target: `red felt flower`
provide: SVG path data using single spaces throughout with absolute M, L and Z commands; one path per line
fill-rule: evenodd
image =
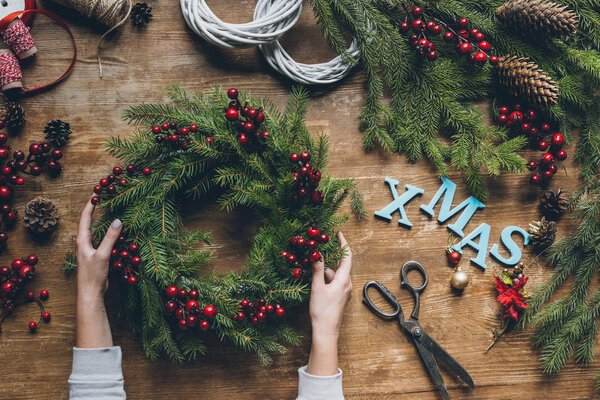
M 497 299 L 506 309 L 505 315 L 510 317 L 517 321 L 519 312 L 526 309 L 527 305 L 524 301 L 524 296 L 518 291 L 527 283 L 528 277 L 525 277 L 519 281 L 520 282 L 512 287 L 510 287 L 497 277 L 494 277 L 497 285 L 497 289 L 500 294 L 498 295 Z

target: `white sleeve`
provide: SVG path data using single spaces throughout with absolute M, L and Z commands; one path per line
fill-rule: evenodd
M 306 373 L 307 365 L 298 369 L 299 376 L 298 393 L 297 400 L 344 400 L 342 385 L 342 370 L 338 368 L 338 372 L 336 375 L 328 376 L 316 376 Z
M 123 400 L 127 398 L 124 389 L 124 382 L 121 365 L 122 355 L 120 346 L 105 348 L 73 348 L 73 357 L 72 372 L 68 380 L 70 391 L 70 400 L 78 400 L 82 399 L 91 400 Z

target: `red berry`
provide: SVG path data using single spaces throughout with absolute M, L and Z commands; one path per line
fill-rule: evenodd
M 178 308 L 177 309 L 175 312 L 175 317 L 178 319 L 183 319 L 184 317 L 184 308 L 182 307 Z
M 284 250 L 285 251 L 281 251 L 280 255 L 284 258 L 288 258 L 287 257 L 289 253 L 288 252 Z
M 492 65 L 497 65 L 499 62 L 499 58 L 496 56 L 494 55 L 490 57 L 489 62 Z
M 188 291 L 184 289 L 180 289 L 178 292 L 178 296 L 181 298 L 183 298 L 187 297 L 188 293 Z
M 14 283 L 10 281 L 6 281 L 0 286 L 0 290 L 3 294 L 8 295 L 12 294 L 13 289 L 15 285 L 14 284 Z
M 289 263 L 294 263 L 296 260 L 296 256 L 293 254 L 288 254 L 286 258 Z
M 505 114 L 499 114 L 498 119 L 499 122 L 502 123 L 506 123 L 507 119 L 508 121 L 508 116 Z
M 546 169 L 548 170 L 543 171 L 543 178 L 547 180 L 550 180 L 553 176 L 554 175 L 552 171 L 550 169 Z
M 442 30 L 441 26 L 436 24 L 436 26 L 435 24 L 431 30 L 432 34 L 437 36 L 438 35 L 440 34 Z
M 296 245 L 298 248 L 302 248 L 306 246 L 306 239 L 305 239 L 302 237 L 298 237 L 296 243 Z
M 444 40 L 448 42 L 453 40 L 455 36 L 453 35 L 455 34 L 449 31 L 448 31 L 443 35 Z
M 541 125 L 541 130 L 546 132 L 549 131 L 550 131 L 550 125 L 546 123 L 545 123 Z
M 121 251 L 120 255 L 121 259 L 126 259 L 130 257 L 128 256 L 130 256 L 128 251 L 124 250 L 122 251 Z
M 234 88 L 230 88 L 227 93 L 228 97 L 231 99 L 237 99 L 239 94 L 238 89 Z
M 295 268 L 293 271 L 293 275 L 296 279 L 300 279 L 302 276 L 302 272 L 301 268 Z
M 48 312 L 44 312 L 42 315 L 42 317 L 43 321 L 47 323 L 48 322 L 50 322 L 51 316 L 52 315 Z
M 421 16 L 423 12 L 422 8 L 418 6 L 414 6 L 411 11 L 412 14 L 414 18 Z
M 265 130 L 260 133 L 260 134 L 263 139 L 267 139 L 265 138 L 269 137 L 270 133 L 268 130 Z
M 205 306 L 203 311 L 205 316 L 208 318 L 213 318 L 215 317 L 217 313 L 217 309 L 212 305 L 209 305 Z
M 246 299 L 245 299 L 241 301 L 240 304 L 243 307 L 248 307 L 249 301 Z
M 196 311 L 199 310 L 199 305 L 198 301 L 192 299 L 187 302 L 185 307 L 188 312 Z
M 91 199 L 91 203 L 94 205 L 98 205 L 100 202 L 100 198 L 97 196 L 93 196 Z
M 521 129 L 523 132 L 527 132 L 531 129 L 531 125 L 529 123 L 525 122 L 521 124 Z
M 172 143 L 176 143 L 179 139 L 179 136 L 176 134 L 172 134 L 169 139 Z
M 123 267 L 123 263 L 121 261 L 117 261 L 113 263 L 113 268 L 116 270 L 121 270 Z
M 311 154 L 305 151 L 300 154 L 300 158 L 302 162 L 307 163 L 311 160 Z
M 210 145 L 213 141 L 212 137 L 206 137 L 205 140 L 206 143 Z
M 484 53 L 480 51 L 476 53 L 475 52 L 474 59 L 475 61 L 481 63 L 485 62 L 487 59 L 487 55 Z
M 25 264 L 23 260 L 21 259 L 14 259 L 11 264 L 13 270 L 17 270 L 19 269 Z
M 549 168 L 547 169 L 551 171 L 553 175 L 557 173 L 558 169 L 556 165 L 555 164 L 551 164 L 547 167 Z
M 477 32 L 477 33 L 474 37 L 477 42 L 481 42 L 485 40 L 484 39 L 485 37 L 483 33 L 479 32 Z
M 32 143 L 29 148 L 29 152 L 34 155 L 36 155 L 41 154 L 43 150 L 40 144 L 38 143 Z
M 150 175 L 152 171 L 151 168 L 147 167 L 143 169 L 143 174 L 146 176 Z
M 255 130 L 255 124 L 251 122 L 245 122 L 242 127 L 246 132 L 251 132 Z
M 257 318 L 259 322 L 264 322 L 266 319 L 266 314 L 263 312 L 258 312 L 257 314 Z
M 284 315 L 285 313 L 285 311 L 283 307 L 278 307 L 280 308 L 276 308 L 276 315 L 280 317 Z
M 410 30 L 410 24 L 409 26 L 408 22 L 405 21 L 401 23 L 400 27 L 400 31 L 404 33 L 408 32 L 409 28 Z
M 275 309 L 275 307 L 273 305 L 269 304 L 267 305 L 266 306 L 266 310 L 268 313 L 272 313 Z
M 412 27 L 413 31 L 418 32 L 419 32 L 424 29 L 424 22 L 420 19 L 416 19 L 412 21 Z
M 153 126 L 152 129 L 153 133 L 157 134 L 160 133 L 161 129 L 161 127 L 159 126 Z
M 330 240 L 329 236 L 325 233 L 321 233 L 320 237 L 319 239 L 321 243 L 326 244 Z
M 498 111 L 499 111 L 500 114 L 506 114 L 510 111 L 508 107 L 506 106 L 501 106 Z
M 128 181 L 125 179 L 120 179 L 119 181 L 119 185 L 122 186 L 123 186 L 127 185 Z
M 564 150 L 558 150 L 560 151 L 556 152 L 556 158 L 561 161 L 566 159 L 567 157 L 567 152 Z
M 536 162 L 534 161 L 529 161 L 527 165 L 527 168 L 531 171 L 532 171 L 536 170 L 538 166 Z
M 5 277 L 10 275 L 10 268 L 9 268 L 5 266 L 1 266 L 3 267 L 0 267 L 0 276 L 4 276 Z
M 317 251 L 312 251 L 309 256 L 309 260 L 314 263 L 319 261 L 320 259 L 321 261 L 321 254 Z
M 171 286 L 169 286 L 166 290 L 167 296 L 171 298 L 176 297 L 179 291 L 177 287 L 173 285 Z
M 166 131 L 167 130 L 169 129 L 169 123 L 164 123 L 161 125 L 161 129 Z
M 537 113 L 535 111 L 531 110 L 527 110 L 525 114 L 528 120 L 533 121 L 537 119 Z
M 45 300 L 49 298 L 49 291 L 45 289 L 40 291 L 40 298 L 43 300 Z
M 471 43 L 465 42 L 461 44 L 460 45 L 459 50 L 461 54 L 467 54 L 471 53 L 472 49 L 472 48 L 470 44 Z
M 307 233 L 309 237 L 313 239 L 317 239 L 319 237 L 320 233 L 319 228 L 315 226 L 312 226 L 308 228 Z
M 428 51 L 427 56 L 428 60 L 433 61 L 437 59 L 438 57 L 438 53 L 434 50 L 433 50 L 429 52 Z
M 188 315 L 186 318 L 186 325 L 189 327 L 195 327 L 198 321 L 197 317 L 193 315 Z
M 137 283 L 137 279 L 136 277 L 132 275 L 133 276 L 129 276 L 127 280 L 129 285 L 135 285 Z
M 170 301 L 165 304 L 165 313 L 169 315 L 170 315 L 175 311 L 176 307 L 177 307 L 175 302 L 171 301 Z
M 475 28 L 474 28 L 472 29 L 471 29 L 469 33 L 470 33 L 470 36 L 475 37 L 479 32 L 479 30 Z
M 188 329 L 187 328 L 187 324 L 185 319 L 181 319 L 178 321 L 178 325 L 179 329 L 184 330 Z
M 201 322 L 200 320 L 199 329 L 202 331 L 207 331 L 209 329 L 210 325 L 209 321 L 203 320 Z
M 246 317 L 244 312 L 238 312 L 236 315 L 236 320 L 239 321 L 243 321 L 245 318 Z
M 31 321 L 28 325 L 30 332 L 32 332 L 32 333 L 36 331 L 38 324 L 37 326 L 37 322 L 33 321 Z
M 469 23 L 468 19 L 464 18 L 461 18 L 458 22 L 459 26 L 463 27 L 464 28 L 468 27 Z
M 318 242 L 316 240 L 312 239 L 311 239 L 307 241 L 307 247 L 310 249 L 314 249 L 318 247 Z
M 182 127 L 181 129 L 180 127 L 179 133 L 183 136 L 187 135 L 189 133 L 189 129 L 186 127 Z
M 142 260 L 141 259 L 139 256 L 133 256 L 131 260 L 131 264 L 134 266 L 138 266 L 140 265 Z
M 292 153 L 290 156 L 290 160 L 292 163 L 296 163 L 300 160 L 300 156 L 296 153 Z
M 28 265 L 23 265 L 19 270 L 19 272 L 18 272 L 21 279 L 29 279 L 33 276 L 34 270 L 34 269 L 32 266 Z
M 547 165 L 553 162 L 553 155 L 549 153 L 546 153 L 542 155 L 540 159 L 541 164 L 543 164 Z
M 516 122 L 523 120 L 523 114 L 519 111 L 514 111 L 509 115 L 509 119 Z
M 533 174 L 530 178 L 530 183 L 536 185 L 534 184 L 539 184 L 541 181 L 541 176 L 538 174 Z
M 238 118 L 239 114 L 237 110 L 233 108 L 229 108 L 226 112 L 225 116 L 227 120 L 232 121 L 236 121 Z
M 549 147 L 548 143 L 546 141 L 542 140 L 540 142 L 539 140 L 538 146 L 539 150 L 544 151 Z
M 198 290 L 194 289 L 191 289 L 188 294 L 190 298 L 195 300 L 198 299 L 199 295 L 199 294 Z
M 564 142 L 564 136 L 560 133 L 555 133 L 552 138 L 552 144 L 555 146 L 561 146 Z
M 539 132 L 537 127 L 532 127 L 530 130 L 530 134 L 533 136 L 537 135 L 538 133 Z

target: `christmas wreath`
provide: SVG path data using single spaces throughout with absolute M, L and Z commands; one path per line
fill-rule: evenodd
M 112 137 L 107 142 L 108 152 L 123 162 L 96 186 L 91 201 L 98 204 L 105 212 L 93 227 L 93 238 L 100 240 L 113 219 L 121 218 L 125 229 L 112 253 L 110 280 L 120 287 L 115 291 L 117 315 L 126 320 L 134 331 L 140 334 L 145 354 L 152 359 L 164 354 L 179 362 L 205 354 L 205 337 L 212 335 L 241 349 L 255 351 L 262 365 L 271 361 L 270 353 L 284 353 L 283 341 L 297 346 L 301 336 L 285 322 L 288 309 L 308 300 L 311 262 L 322 258 L 327 266 L 336 263 L 345 253 L 332 233 L 348 216 L 335 214 L 344 199 L 351 194 L 353 210 L 359 215 L 365 211 L 352 179 L 336 179 L 320 173 L 327 163 L 328 139 L 325 135 L 313 140 L 305 124 L 307 93 L 301 89 L 294 89 L 285 110 L 281 112 L 268 101 L 255 99 L 234 89 L 202 92 L 192 97 L 176 85 L 169 91 L 173 104 L 144 104 L 129 108 L 124 114 L 124 120 L 144 127 L 129 138 Z M 262 224 L 254 237 L 245 266 L 239 272 L 199 274 L 199 270 L 211 261 L 213 253 L 200 247 L 200 242 L 210 242 L 210 233 L 184 230 L 180 209 L 182 202 L 201 201 L 211 194 L 217 194 L 219 207 L 227 212 L 239 206 L 252 211 Z M 75 269 L 76 261 L 70 254 L 65 265 L 66 270 Z

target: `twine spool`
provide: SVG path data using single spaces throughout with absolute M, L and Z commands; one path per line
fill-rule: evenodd
M 101 37 L 98 43 L 97 56 L 100 78 L 102 78 L 102 65 L 100 51 L 100 47 L 103 39 L 111 32 L 119 27 L 129 18 L 133 5 L 131 0 L 52 0 L 56 3 L 68 8 L 73 9 L 79 13 L 109 28 Z

